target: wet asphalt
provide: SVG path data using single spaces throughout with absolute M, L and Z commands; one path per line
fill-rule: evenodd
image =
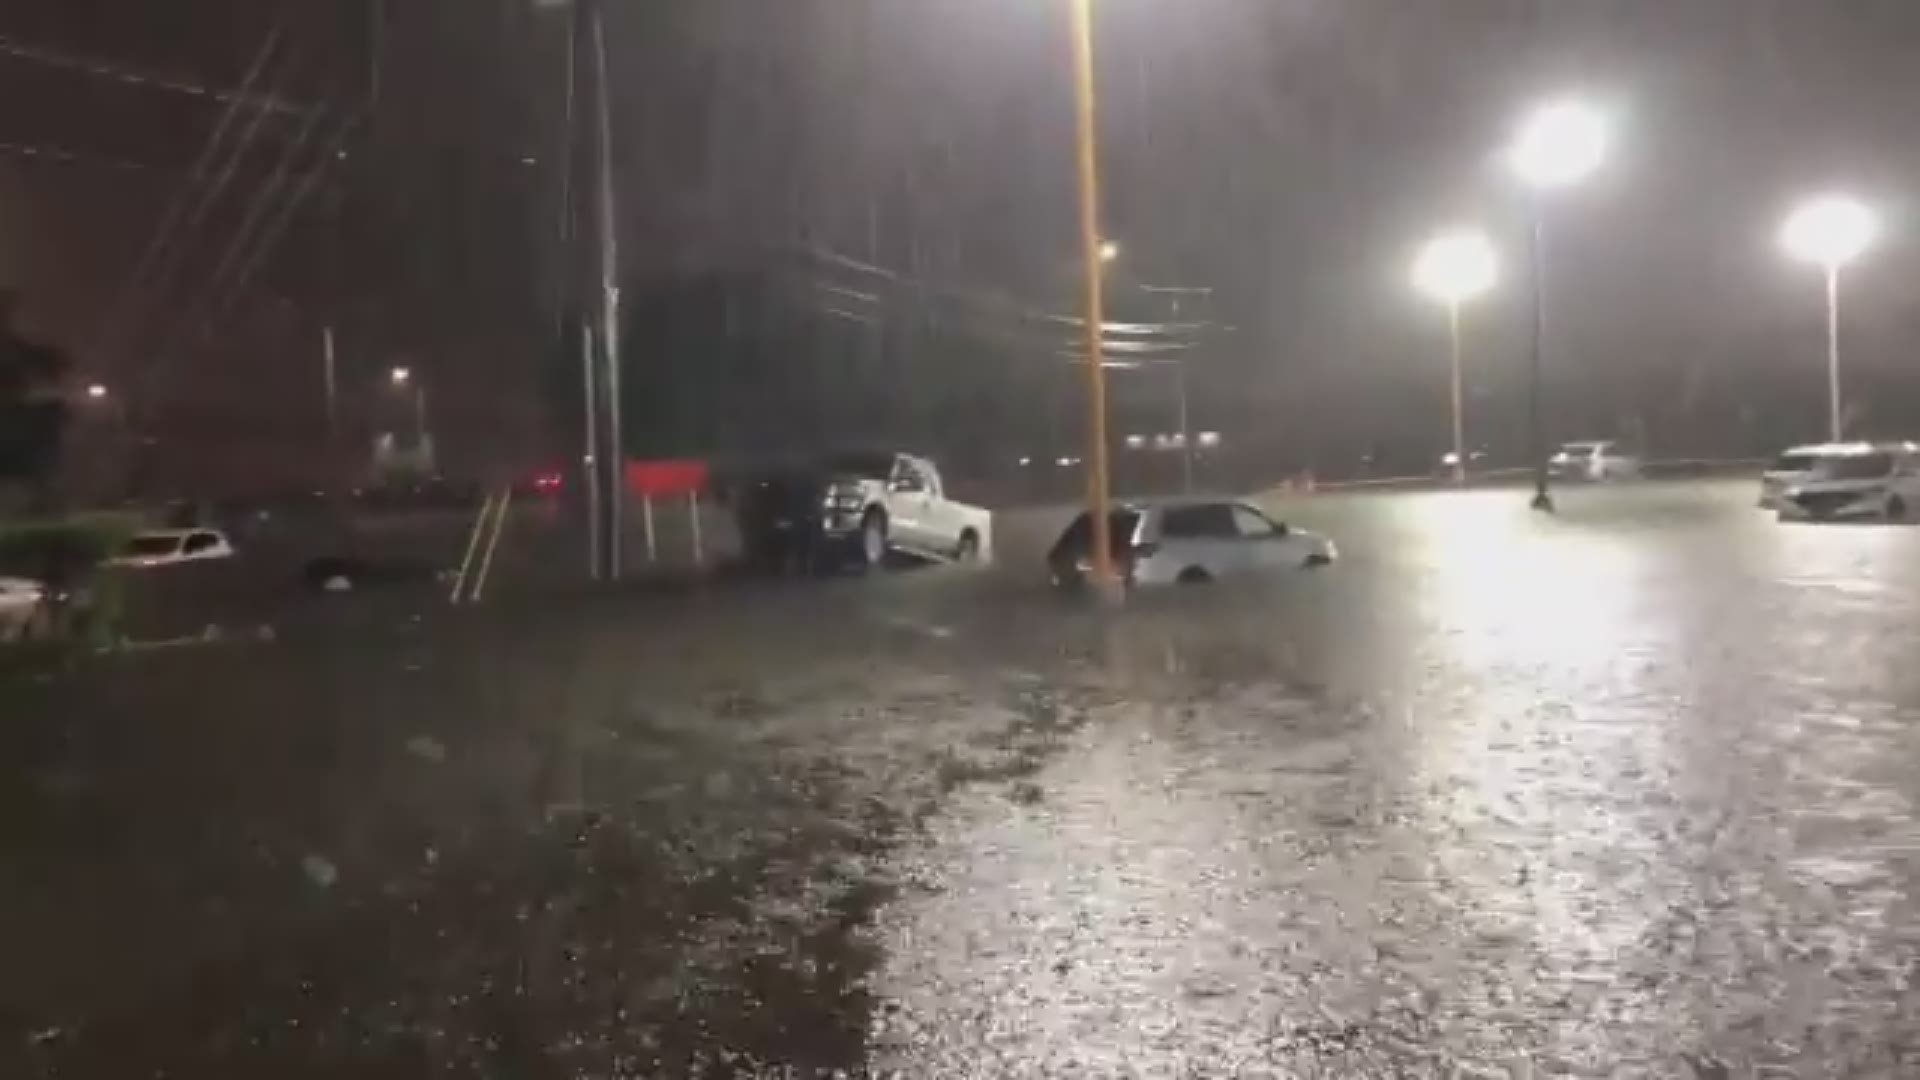
M 8 872 L 0 878 L 0 1012 L 22 1075 L 1196 1077 L 1900 1077 L 1920 1075 L 1920 822 L 1920 528 L 1782 525 L 1753 508 L 1751 483 L 1686 483 L 1567 491 L 1551 517 L 1508 490 L 1318 496 L 1271 503 L 1279 517 L 1333 536 L 1344 556 L 1330 571 L 1136 597 L 1112 612 L 1050 594 L 1038 559 L 1065 514 L 1023 510 L 999 518 L 996 565 L 819 581 L 728 581 L 561 602 L 522 597 L 480 616 L 373 598 L 282 640 L 146 657 L 22 692 L 5 768 Z
M 970 789 L 943 808 L 900 871 L 915 887 L 879 913 L 873 1060 L 903 1076 L 1655 1077 L 1920 1075 L 1920 925 L 1914 902 L 1919 866 L 1920 529 L 1779 524 L 1754 509 L 1748 483 L 1570 490 L 1549 518 L 1506 491 L 1359 496 L 1276 505 L 1283 517 L 1336 536 L 1346 556 L 1334 572 L 1218 595 L 1178 594 L 1138 604 L 1106 626 L 1105 670 L 1118 694 L 1034 776 L 1026 799 Z

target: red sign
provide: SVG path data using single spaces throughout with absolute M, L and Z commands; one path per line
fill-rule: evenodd
M 706 462 L 698 460 L 665 460 L 661 461 L 630 461 L 626 463 L 625 480 L 629 493 L 637 496 L 650 497 L 681 496 L 700 492 L 706 488 L 709 480 L 709 470 Z

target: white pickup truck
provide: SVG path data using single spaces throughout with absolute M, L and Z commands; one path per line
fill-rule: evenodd
M 991 557 L 991 513 L 984 509 L 959 503 L 946 497 L 943 480 L 933 461 L 906 454 L 884 455 L 848 455 L 829 460 L 827 484 L 821 509 L 822 529 L 827 541 L 842 543 L 856 560 L 866 566 L 880 565 L 889 550 L 924 558 L 962 562 L 985 560 Z
M 949 500 L 938 468 L 924 457 L 891 453 L 836 454 L 803 466 L 764 470 L 750 477 L 741 489 L 735 509 L 748 563 L 772 570 L 798 566 L 818 571 L 853 563 L 863 568 L 881 565 L 890 551 L 938 561 L 972 562 L 992 557 L 991 513 Z

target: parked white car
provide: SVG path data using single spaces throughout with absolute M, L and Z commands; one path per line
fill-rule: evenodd
M 194 528 L 190 529 L 156 530 L 139 533 L 132 537 L 119 555 L 107 560 L 108 565 L 138 568 L 151 568 L 193 562 L 231 558 L 236 551 L 224 533 L 212 529 Z
M 1334 543 L 1325 537 L 1275 521 L 1248 504 L 1229 501 L 1193 501 L 1154 506 L 1121 506 L 1112 511 L 1110 523 L 1115 569 L 1130 586 L 1152 586 L 1173 584 L 1194 585 L 1258 574 L 1324 567 L 1338 558 Z M 1084 512 L 1067 527 L 1049 554 L 1049 567 L 1055 584 L 1072 585 L 1082 582 L 1091 571 L 1092 518 Z
M 1610 441 L 1580 441 L 1564 443 L 1548 462 L 1549 471 L 1555 478 L 1589 482 L 1602 482 L 1635 478 L 1641 475 L 1642 464 L 1639 458 L 1624 451 L 1618 443 Z
M 1866 444 L 1825 443 L 1791 447 L 1780 455 L 1762 474 L 1758 506 L 1763 509 L 1779 510 L 1788 491 L 1801 483 L 1816 477 L 1819 463 L 1823 459 L 1862 449 Z
M 1920 448 L 1912 443 L 1882 444 L 1855 443 L 1824 447 L 1812 456 L 1810 468 L 1782 490 L 1777 502 L 1778 516 L 1784 520 L 1811 520 L 1872 519 L 1905 521 L 1920 505 Z
M 28 636 L 45 597 L 45 587 L 41 582 L 31 579 L 11 577 L 0 577 L 0 642 L 20 641 Z

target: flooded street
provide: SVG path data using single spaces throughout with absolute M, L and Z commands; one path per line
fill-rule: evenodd
M 996 568 L 656 591 L 450 620 L 365 608 L 366 627 L 121 662 L 104 679 L 31 688 L 9 734 L 10 868 L 0 892 L 10 965 L 0 998 L 20 1076 L 394 1076 L 1899 1077 L 1920 1071 L 1915 760 L 1920 758 L 1920 528 L 1780 526 L 1751 507 L 1746 485 L 1678 484 L 1570 492 L 1550 519 L 1507 491 L 1326 497 L 1275 506 L 1280 515 L 1337 539 L 1341 563 L 1254 589 L 1173 589 L 1107 614 L 1046 593 L 1037 562 L 1059 515 L 1005 514 Z
M 1217 604 L 1182 596 L 1158 610 L 1134 610 L 1112 631 L 1127 705 L 1082 730 L 1019 800 L 971 791 L 937 819 L 905 875 L 919 888 L 882 913 L 876 1056 L 904 1076 L 1906 1076 L 1920 1068 L 1920 1000 L 1912 986 L 1920 939 L 1912 896 L 1920 844 L 1912 803 L 1920 701 L 1912 666 L 1920 534 L 1907 529 L 1779 527 L 1744 504 L 1742 490 L 1573 493 L 1556 520 L 1532 520 L 1512 495 L 1413 496 L 1360 504 L 1379 518 L 1366 533 L 1300 516 L 1343 537 L 1347 558 L 1334 577 Z

